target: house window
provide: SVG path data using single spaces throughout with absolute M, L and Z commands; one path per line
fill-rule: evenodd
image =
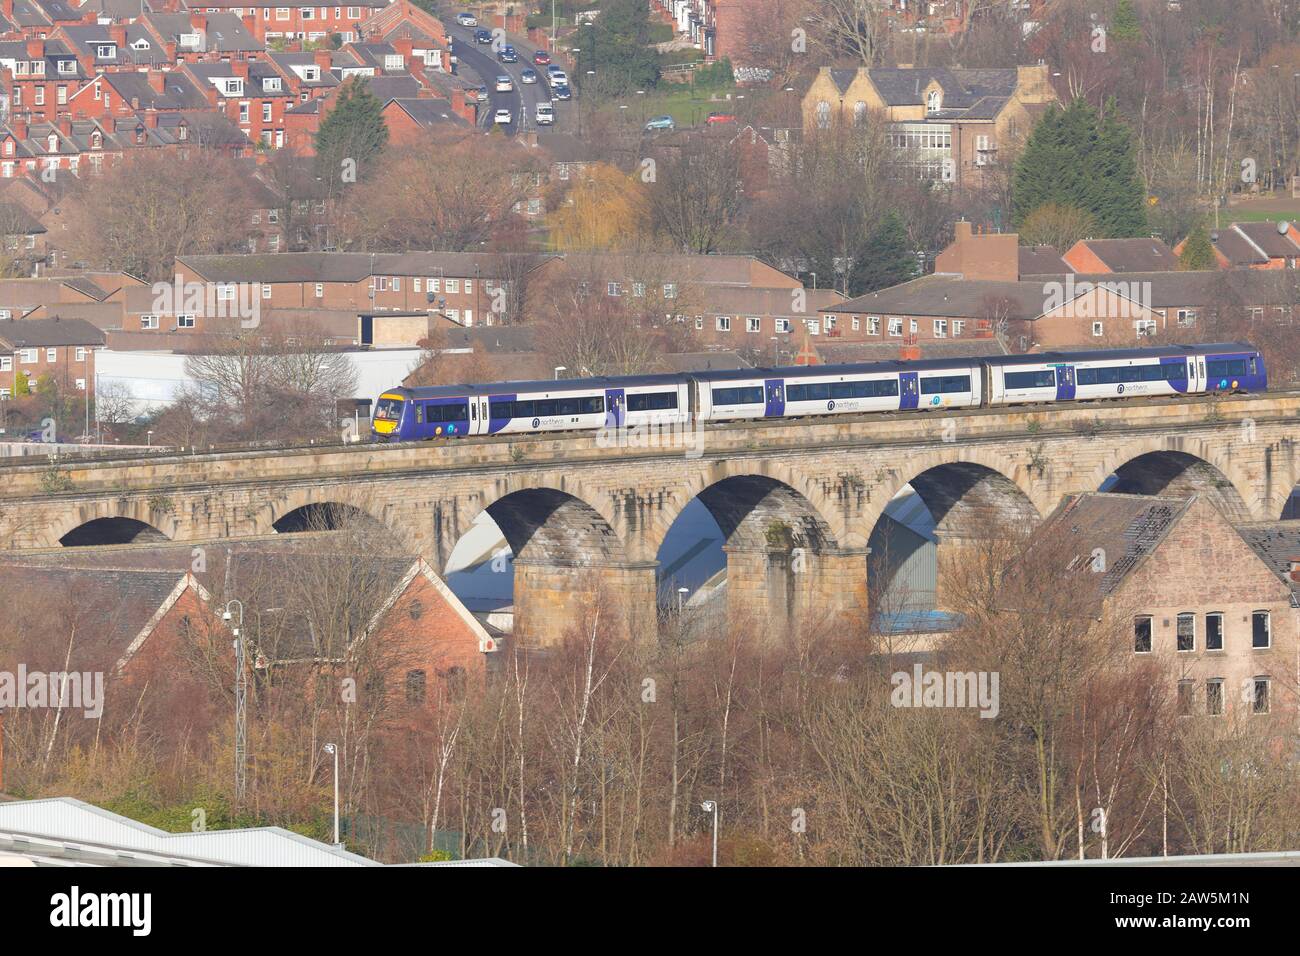
M 703 327 L 703 316 L 695 316 L 695 329 L 698 331 L 702 331 Z
M 1094 321 L 1091 326 L 1091 334 L 1095 337 L 1101 337 L 1104 333 L 1104 323 L 1099 321 Z
M 880 334 L 880 317 L 872 316 L 867 317 L 867 334 L 877 336 Z
M 100 44 L 96 46 L 96 54 L 99 59 L 115 59 L 116 55 L 116 44 Z
M 936 113 L 941 109 L 942 99 L 942 93 L 938 90 L 931 90 L 927 95 L 927 113 Z
M 45 101 L 45 90 L 43 86 L 36 86 L 34 89 L 34 102 L 36 106 L 44 105 Z
M 746 317 L 746 331 L 749 333 L 757 333 L 761 332 L 761 319 L 756 317 Z
M 247 102 L 241 102 L 239 105 L 239 123 L 244 124 L 248 124 L 250 121 L 250 104 Z
M 1224 681 L 1216 678 L 1206 681 L 1206 711 L 1208 715 L 1219 716 L 1223 714 L 1224 695 L 1223 697 Z
M 1180 680 L 1178 683 L 1177 694 L 1177 712 L 1178 716 L 1189 716 L 1193 713 L 1194 690 L 1194 682 L 1187 680 Z
M 607 296 L 616 297 L 621 295 L 621 291 L 620 284 L 616 282 L 609 282 L 607 285 Z
M 38 350 L 34 348 L 25 348 L 18 351 L 20 364 L 35 364 L 38 360 Z
M 952 334 L 954 338 L 963 336 L 965 324 L 966 324 L 965 320 L 954 320 L 952 324 Z
M 916 335 L 918 331 L 918 321 L 915 319 L 909 319 L 909 331 L 912 336 Z
M 143 314 L 141 317 L 141 328 L 146 330 L 159 328 L 159 316 L 156 314 Z
M 1256 677 L 1253 682 L 1252 714 L 1269 714 L 1270 681 L 1268 677 Z
M 820 318 L 810 318 L 805 320 L 805 325 L 810 335 L 821 335 L 821 322 Z
M 1177 310 L 1177 324 L 1184 327 L 1194 325 L 1196 320 L 1196 314 L 1195 310 L 1185 309 Z
M 720 332 L 729 332 L 731 327 L 731 321 L 729 316 L 716 316 L 716 329 Z
M 460 294 L 460 280 L 449 278 L 445 280 L 445 292 L 449 294 Z
M 1205 650 L 1223 650 L 1223 614 L 1217 613 L 1206 614 Z
M 816 124 L 819 129 L 828 129 L 830 126 L 831 110 L 831 104 L 827 101 L 822 100 L 817 103 L 815 108 Z
M 401 291 L 401 277 L 392 277 L 392 291 Z
M 46 348 L 46 362 L 49 364 L 55 364 L 57 361 L 57 348 Z
M 360 18 L 360 7 L 349 6 L 347 9 L 347 17 L 351 20 L 356 20 Z
M 195 328 L 195 314 L 177 314 L 177 322 L 178 328 Z
M 890 318 L 888 325 L 888 335 L 894 337 L 902 337 L 903 323 L 901 318 Z
M 1151 319 L 1143 319 L 1135 321 L 1134 326 L 1138 338 L 1156 335 L 1157 327 L 1156 321 Z
M 426 672 L 422 670 L 411 670 L 406 673 L 405 695 L 408 704 L 424 704 L 426 697 Z
M 0 372 L 8 372 L 12 371 L 12 356 L 0 356 Z
M 440 291 L 440 279 L 431 277 L 427 281 L 427 290 L 431 293 L 436 293 Z
M 1149 653 L 1152 649 L 1152 617 L 1137 617 L 1134 621 L 1134 653 Z
M 1177 651 L 1182 652 L 1195 650 L 1195 615 L 1190 613 L 1180 613 L 1177 617 L 1176 635 L 1177 639 Z
M 290 12 L 289 8 L 276 8 L 276 21 L 286 21 L 290 19 Z
M 1252 616 L 1252 647 L 1259 649 L 1271 647 L 1270 611 L 1253 611 Z
M 315 12 L 313 8 L 300 8 L 299 12 L 302 20 L 313 20 Z
M 465 294 L 473 294 L 473 280 L 466 278 L 463 283 L 463 290 Z
M 272 286 L 266 282 L 261 285 L 261 297 L 265 300 L 271 298 L 272 292 Z M 279 237 L 272 237 L 277 239 Z
M 66 105 L 67 101 L 67 89 L 66 85 L 61 85 L 57 87 L 56 94 L 56 102 L 60 105 Z
M 788 333 L 790 330 L 790 320 L 786 318 L 777 318 L 775 321 L 775 331 L 778 333 Z
M 946 320 L 939 319 L 934 321 L 934 337 L 937 339 L 947 337 L 948 321 Z
M 315 298 L 323 298 L 324 292 L 324 288 L 323 283 L 316 283 L 314 287 L 315 293 Z
M 84 362 L 86 359 L 86 349 L 83 347 L 77 347 L 75 351 L 75 360 L 78 362 Z
M 867 104 L 863 101 L 857 101 L 854 106 L 853 111 L 853 126 L 858 127 L 864 126 L 867 116 Z
M 75 385 L 76 389 L 81 391 L 85 391 L 86 387 L 86 380 L 83 378 L 75 379 Z
M 644 297 L 645 293 L 645 283 L 635 282 L 632 285 L 632 293 L 634 297 Z
M 851 327 L 853 331 L 860 331 L 860 320 L 857 316 L 853 316 L 851 320 Z
M 664 298 L 669 299 L 675 298 L 677 293 L 677 288 L 675 283 L 665 283 L 663 286 L 663 294 Z

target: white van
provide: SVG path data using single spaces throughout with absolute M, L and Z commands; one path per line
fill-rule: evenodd
M 535 112 L 537 125 L 552 125 L 554 122 L 554 109 L 552 103 L 548 101 L 537 102 Z

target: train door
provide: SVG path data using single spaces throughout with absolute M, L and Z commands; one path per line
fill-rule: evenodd
M 1191 356 L 1188 360 L 1190 370 L 1188 388 L 1189 392 L 1198 393 L 1206 391 L 1207 382 L 1206 375 L 1206 361 L 1204 356 Z
M 1070 365 L 1058 365 L 1056 369 L 1057 401 L 1074 400 L 1076 393 L 1075 368 Z
M 900 409 L 917 409 L 919 401 L 919 393 L 918 372 L 904 372 L 899 375 L 900 387 Z
M 471 411 L 469 434 L 474 435 L 488 434 L 489 430 L 488 406 L 486 397 L 481 397 L 470 396 L 468 400 Z
M 606 389 L 605 395 L 606 413 L 605 428 L 623 428 L 625 423 L 626 404 L 625 399 L 625 393 L 623 389 Z
M 765 417 L 780 417 L 784 415 L 785 409 L 784 388 L 783 379 L 770 379 L 765 381 Z

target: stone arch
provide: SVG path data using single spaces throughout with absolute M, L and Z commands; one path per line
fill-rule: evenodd
M 1118 482 L 1107 490 L 1117 493 L 1187 497 L 1196 494 L 1218 507 L 1231 522 L 1252 521 L 1253 509 L 1239 488 L 1250 486 L 1239 474 L 1233 479 L 1234 468 L 1200 442 L 1188 443 L 1180 438 L 1170 439 L 1153 439 L 1132 443 L 1115 450 L 1092 475 L 1087 491 L 1100 488 L 1112 474 Z M 1189 444 L 1196 450 L 1189 450 L 1184 446 Z
M 43 547 L 73 547 L 126 543 L 133 541 L 160 541 L 176 540 L 179 528 L 174 512 L 166 502 L 129 498 L 86 502 L 77 506 L 53 526 L 42 543 Z
M 364 510 L 352 504 L 332 502 L 308 503 L 285 513 L 272 523 L 273 530 L 281 535 L 309 531 L 335 531 L 351 526 L 360 521 L 388 531 L 384 525 Z
M 906 486 L 911 485 L 934 517 L 937 527 L 944 519 L 949 530 L 969 529 L 982 510 L 985 519 L 1001 514 L 1014 520 L 1035 523 L 1052 508 L 1045 485 L 1033 472 L 1033 451 L 1026 448 L 1023 462 L 987 449 L 955 447 L 910 459 L 905 469 L 892 468 L 878 478 L 877 489 L 883 489 L 883 494 L 873 494 L 870 508 L 865 521 L 867 535 L 874 533 L 880 518 L 889 504 Z
M 1021 465 L 982 450 L 965 449 L 960 453 L 935 453 L 910 464 L 904 472 L 895 471 L 896 481 L 886 484 L 888 496 L 872 502 L 875 507 L 870 528 L 868 569 L 870 598 L 877 613 L 887 614 L 946 608 L 944 576 L 957 570 L 964 557 L 992 537 L 1014 535 L 1037 526 L 1046 510 L 1038 484 L 1030 480 L 1030 460 Z M 901 522 L 885 520 L 889 504 L 909 485 L 933 520 L 933 539 Z
M 656 508 L 640 543 L 642 559 L 655 560 L 671 528 L 690 502 L 698 498 L 712 514 L 729 543 L 749 547 L 763 547 L 767 542 L 767 531 L 772 521 L 781 521 L 790 528 L 794 546 L 816 551 L 830 551 L 845 545 L 851 535 L 841 510 L 821 484 L 801 476 L 783 464 L 771 461 L 725 461 L 715 462 L 692 478 L 669 505 Z M 633 532 L 642 522 L 634 502 L 623 502 L 624 521 Z M 856 546 L 865 545 L 865 536 Z
M 341 524 L 350 517 L 364 517 L 400 541 L 405 541 L 406 537 L 389 522 L 384 514 L 377 515 L 358 499 L 358 494 L 337 486 L 309 486 L 294 489 L 262 506 L 254 517 L 254 534 L 265 535 L 306 530 L 299 525 L 319 520 L 326 524 L 334 523 Z
M 152 525 L 129 517 L 105 517 L 93 519 L 75 527 L 60 537 L 59 544 L 66 548 L 152 542 L 161 543 L 171 541 L 168 537 Z

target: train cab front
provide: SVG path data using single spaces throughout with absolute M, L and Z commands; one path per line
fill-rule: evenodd
M 403 415 L 408 404 L 406 397 L 397 393 L 384 393 L 378 399 L 372 419 L 372 437 L 373 441 L 396 442 L 402 440 L 403 428 Z

